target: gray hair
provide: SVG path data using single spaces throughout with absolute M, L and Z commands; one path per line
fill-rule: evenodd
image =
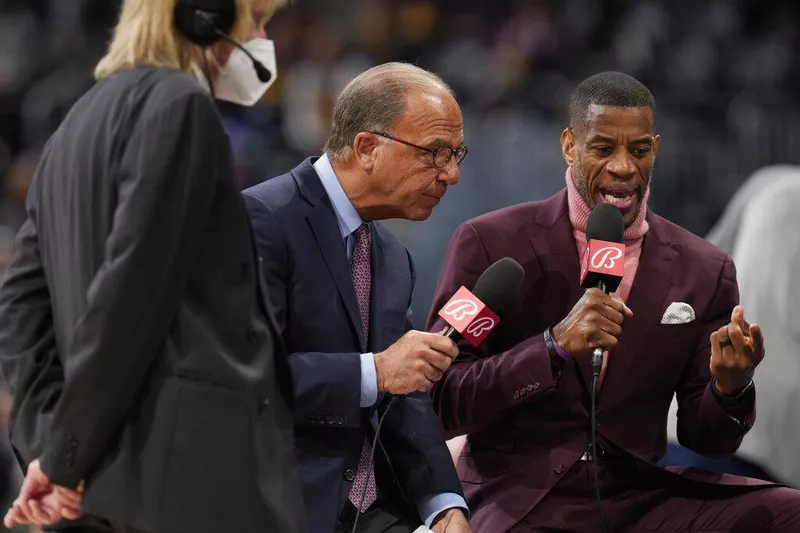
M 341 161 L 347 157 L 352 149 L 354 139 L 358 133 L 366 131 L 389 131 L 405 109 L 407 93 L 413 89 L 428 91 L 432 89 L 446 92 L 455 98 L 454 92 L 440 77 L 433 73 L 411 64 L 396 62 L 391 62 L 373 67 L 353 79 L 338 96 L 335 103 L 331 128 L 324 149 L 330 159 Z

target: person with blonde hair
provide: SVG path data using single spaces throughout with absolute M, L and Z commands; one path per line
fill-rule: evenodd
M 273 46 L 263 28 L 276 6 L 276 0 L 125 0 L 109 51 L 96 67 L 97 82 L 75 105 L 43 150 L 27 200 L 27 218 L 18 234 L 14 259 L 0 288 L 0 369 L 15 399 L 9 429 L 14 450 L 27 472 L 21 493 L 4 519 L 8 527 L 27 522 L 74 531 L 241 533 L 268 531 L 292 533 L 306 530 L 293 446 L 291 379 L 282 342 L 268 308 L 266 292 L 246 210 L 235 179 L 232 152 L 212 97 L 246 105 L 255 104 L 277 76 Z

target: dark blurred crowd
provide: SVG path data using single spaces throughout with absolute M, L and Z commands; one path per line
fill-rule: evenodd
M 392 60 L 409 61 L 439 73 L 455 88 L 464 112 L 469 155 L 462 168 L 462 180 L 427 222 L 393 225 L 415 256 L 419 273 L 414 305 L 418 325 L 423 323 L 447 241 L 458 223 L 476 214 L 521 201 L 546 197 L 563 185 L 565 167 L 557 140 L 566 122 L 566 102 L 574 83 L 600 70 L 622 70 L 642 80 L 655 95 L 658 105 L 658 131 L 663 135 L 650 204 L 654 210 L 702 236 L 714 224 L 736 188 L 756 169 L 768 164 L 800 162 L 800 3 L 790 0 L 294 0 L 270 22 L 269 35 L 277 44 L 279 80 L 257 107 L 247 109 L 221 105 L 238 164 L 238 176 L 243 188 L 288 170 L 309 155 L 318 154 L 326 137 L 334 98 L 350 79 L 371 65 Z M 0 0 L 0 266 L 11 257 L 14 234 L 24 218 L 24 198 L 41 148 L 75 100 L 92 84 L 92 68 L 102 55 L 119 6 L 116 0 Z

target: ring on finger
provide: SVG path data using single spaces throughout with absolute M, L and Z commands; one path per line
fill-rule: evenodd
M 730 338 L 726 338 L 718 342 L 721 349 L 723 349 L 727 346 L 731 346 L 732 344 L 732 342 Z

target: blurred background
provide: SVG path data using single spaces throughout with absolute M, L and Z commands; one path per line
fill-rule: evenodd
M 557 139 L 566 123 L 566 105 L 571 89 L 582 79 L 601 70 L 623 70 L 649 86 L 658 103 L 657 131 L 663 136 L 650 199 L 653 210 L 703 237 L 713 225 L 737 188 L 758 168 L 777 163 L 800 163 L 800 3 L 791 0 L 295 0 L 271 20 L 267 30 L 277 47 L 279 71 L 277 82 L 257 107 L 248 109 L 220 104 L 238 163 L 238 177 L 243 188 L 287 171 L 310 155 L 318 155 L 325 141 L 335 95 L 356 75 L 372 65 L 392 60 L 408 61 L 439 73 L 455 90 L 464 112 L 466 141 L 471 152 L 462 167 L 461 181 L 427 221 L 420 223 L 391 222 L 393 228 L 408 245 L 417 263 L 418 279 L 413 308 L 418 326 L 422 328 L 449 237 L 460 222 L 484 212 L 519 202 L 545 198 L 563 186 L 565 166 Z M 41 148 L 78 97 L 93 84 L 92 69 L 103 53 L 119 7 L 119 0 L 0 0 L 0 268 L 12 257 L 14 236 L 24 217 L 24 199 Z

